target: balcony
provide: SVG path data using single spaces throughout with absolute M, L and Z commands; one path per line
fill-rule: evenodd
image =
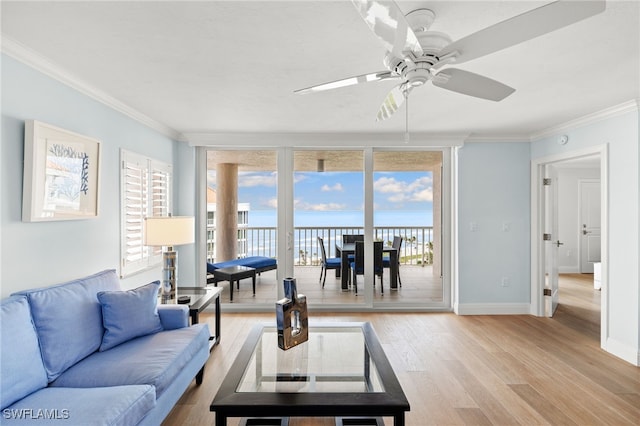
M 380 292 L 378 279 L 374 293 L 374 302 L 413 303 L 429 304 L 442 302 L 443 294 L 441 277 L 433 271 L 433 227 L 401 227 L 374 227 L 374 238 L 390 245 L 394 235 L 401 235 L 404 239 L 400 252 L 400 276 L 403 284 L 396 292 L 389 289 L 389 270 L 384 271 L 384 295 Z M 358 296 L 353 291 L 345 292 L 341 290 L 340 279 L 335 277 L 334 271 L 328 271 L 324 289 L 318 281 L 320 274 L 320 248 L 316 237 L 322 237 L 329 257 L 336 257 L 335 246 L 337 242 L 341 242 L 343 234 L 363 234 L 363 227 L 295 227 L 294 232 L 294 276 L 297 280 L 299 292 L 306 295 L 311 305 L 352 304 L 364 303 L 364 292 L 360 291 Z M 238 236 L 246 237 L 238 241 L 238 252 L 246 256 L 256 256 L 277 257 L 277 227 L 243 227 Z M 257 278 L 256 295 L 252 294 L 250 280 L 241 281 L 239 290 L 234 290 L 234 304 L 263 304 L 271 306 L 277 298 L 278 285 L 275 270 L 263 273 Z M 215 231 L 214 227 L 208 227 L 208 261 L 213 262 Z M 229 302 L 228 290 L 224 290 L 221 300 L 224 304 Z M 225 287 L 230 283 L 224 282 L 218 285 Z

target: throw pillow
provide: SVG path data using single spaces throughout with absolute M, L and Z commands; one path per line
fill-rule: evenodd
M 105 330 L 99 350 L 104 351 L 134 338 L 154 333 L 163 330 L 157 310 L 158 291 L 161 283 L 156 281 L 135 289 L 126 291 L 106 291 L 98 292 L 97 296 L 102 308 L 103 325 Z

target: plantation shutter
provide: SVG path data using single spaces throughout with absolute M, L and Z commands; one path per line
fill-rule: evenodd
M 122 277 L 141 271 L 160 264 L 162 255 L 162 247 L 149 247 L 144 245 L 143 226 L 145 217 L 152 216 L 168 216 L 171 211 L 170 192 L 172 175 L 171 170 L 171 165 L 154 160 L 141 155 L 122 150 L 121 193 L 121 273 Z

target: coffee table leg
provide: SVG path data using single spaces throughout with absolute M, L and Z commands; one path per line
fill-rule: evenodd
M 223 416 L 218 413 L 216 413 L 215 416 L 216 420 L 215 422 L 216 426 L 226 426 L 227 422 L 227 420 L 226 416 Z
M 402 413 L 394 416 L 394 425 L 397 426 L 404 426 L 405 424 L 405 416 L 403 411 Z

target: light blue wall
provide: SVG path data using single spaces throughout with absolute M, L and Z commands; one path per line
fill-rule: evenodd
M 640 162 L 640 116 L 636 105 L 635 111 L 563 132 L 569 136 L 569 143 L 563 146 L 557 144 L 558 134 L 535 142 L 531 146 L 532 158 L 542 158 L 558 154 L 565 154 L 585 148 L 604 145 L 608 145 L 609 244 L 608 305 L 609 319 L 609 327 L 607 339 L 607 349 L 637 364 L 640 360 L 640 275 L 639 270 L 640 248 L 640 178 L 639 174 Z
M 16 290 L 53 284 L 93 273 L 103 269 L 114 268 L 119 272 L 120 250 L 120 183 L 119 160 L 121 147 L 173 164 L 177 143 L 116 111 L 3 54 L 2 59 L 2 93 L 1 192 L 1 296 L 5 297 Z M 25 223 L 21 222 L 23 163 L 24 124 L 26 119 L 34 119 L 102 140 L 102 150 L 100 180 L 99 217 L 95 219 L 57 222 Z M 160 269 L 135 275 L 122 282 L 126 289 L 160 278 Z
M 459 191 L 458 219 L 459 304 L 515 304 L 530 303 L 530 143 L 500 143 L 467 143 L 459 151 L 459 174 L 458 185 Z M 503 278 L 507 278 L 508 286 L 502 286 Z

